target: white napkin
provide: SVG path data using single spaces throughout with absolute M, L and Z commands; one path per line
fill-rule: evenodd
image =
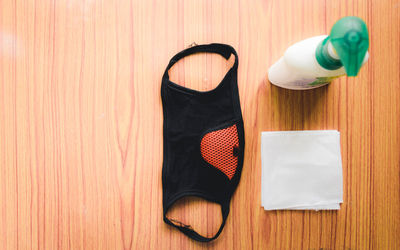
M 261 137 L 262 184 L 261 197 L 261 204 L 265 210 L 295 209 L 330 210 L 335 210 L 340 209 L 340 205 L 343 201 L 342 164 L 340 150 L 340 133 L 335 130 L 325 130 L 313 131 L 290 131 L 262 132 Z

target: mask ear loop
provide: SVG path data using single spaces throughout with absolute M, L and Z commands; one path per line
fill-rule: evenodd
M 237 69 L 238 65 L 238 56 L 234 48 L 228 45 L 224 44 L 212 43 L 214 44 L 199 45 L 195 45 L 188 48 L 180 52 L 173 57 L 170 61 L 164 73 L 163 78 L 164 79 L 169 79 L 169 75 L 168 72 L 171 67 L 178 61 L 184 57 L 192 54 L 205 52 L 212 53 L 216 53 L 221 55 L 222 56 L 227 60 L 228 60 L 232 53 L 235 57 L 235 62 L 233 66 L 233 68 Z
M 202 242 L 209 242 L 217 238 L 220 234 L 225 226 L 226 220 L 229 214 L 229 202 L 225 202 L 227 203 L 221 203 L 222 222 L 218 231 L 214 236 L 210 237 L 205 237 L 197 233 L 190 225 L 186 225 L 180 222 L 166 217 L 166 211 L 164 214 L 164 222 L 176 228 L 189 237 L 197 241 Z

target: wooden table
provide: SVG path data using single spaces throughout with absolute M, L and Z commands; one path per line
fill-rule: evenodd
M 0 249 L 193 249 L 210 247 L 214 249 L 400 249 L 400 4 L 399 0 L 337 1 L 244 1 L 96 1 L 48 0 L 14 1 L 2 0 L 0 5 Z M 200 44 L 215 42 L 227 43 L 235 47 L 239 55 L 238 81 L 246 135 L 245 161 L 240 185 L 232 200 L 231 212 L 224 230 L 215 242 L 208 244 L 197 243 L 163 223 L 161 177 L 162 155 L 162 113 L 159 82 L 170 57 L 194 42 Z M 278 130 L 306 130 L 311 129 L 335 129 L 340 131 L 344 181 L 344 202 L 339 211 L 264 211 L 260 205 L 260 132 Z M 365 19 L 370 31 L 370 59 L 356 78 L 341 77 L 328 86 L 309 91 L 289 91 L 272 86 L 267 79 L 267 70 L 283 53 L 287 47 L 297 41 L 316 35 L 328 33 L 335 21 L 346 15 L 355 15 Z M 216 55 L 200 54 L 181 61 L 171 70 L 171 77 L 182 85 L 200 90 L 212 89 L 216 86 L 232 63 Z M 220 221 L 219 207 L 196 199 L 185 199 L 170 212 L 209 236 L 214 232 Z

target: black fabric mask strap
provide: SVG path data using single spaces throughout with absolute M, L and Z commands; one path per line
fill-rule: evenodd
M 219 54 L 225 58 L 227 61 L 231 55 L 232 54 L 236 55 L 235 56 L 235 62 L 232 68 L 237 68 L 238 64 L 238 57 L 236 52 L 234 48 L 228 45 L 224 44 L 212 43 L 214 44 L 198 45 L 194 46 L 186 49 L 180 52 L 173 57 L 170 61 L 166 69 L 163 77 L 167 79 L 169 79 L 168 70 L 178 61 L 184 57 L 192 54 L 206 52 L 211 53 L 215 53 Z
M 168 219 L 164 213 L 164 222 L 178 229 L 183 233 L 189 237 L 197 241 L 203 242 L 207 242 L 211 241 L 215 239 L 219 236 L 223 229 L 226 222 L 226 220 L 229 214 L 229 202 L 221 203 L 222 221 L 221 225 L 217 233 L 212 237 L 206 237 L 202 236 L 192 229 L 191 226 L 187 225 L 171 219 Z M 175 223 L 171 222 L 174 221 Z

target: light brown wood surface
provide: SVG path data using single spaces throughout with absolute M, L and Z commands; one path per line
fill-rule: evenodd
M 0 0 L 0 249 L 193 249 L 209 247 L 215 249 L 400 249 L 400 2 L 396 0 L 338 1 L 288 1 L 284 0 L 248 1 L 180 1 L 36 0 L 18 1 Z M 161 76 L 170 58 L 194 42 L 200 44 L 216 42 L 231 44 L 239 54 L 238 82 L 246 135 L 245 159 L 241 181 L 231 203 L 231 212 L 224 230 L 216 241 L 208 244 L 196 243 L 162 222 L 162 196 L 161 179 L 162 157 L 162 111 L 160 93 Z M 344 202 L 339 211 L 264 211 L 260 205 L 260 131 L 304 129 L 335 129 L 340 130 L 344 180 Z M 267 70 L 292 43 L 316 35 L 327 34 L 335 21 L 345 15 L 355 15 L 365 19 L 370 31 L 370 59 L 356 78 L 341 77 L 328 86 L 309 91 L 295 92 L 271 86 L 267 79 Z M 200 90 L 213 89 L 232 64 L 215 55 L 200 54 L 181 61 L 171 69 L 171 78 L 188 87 Z M 171 213 L 208 235 L 214 233 L 221 219 L 219 208 L 196 199 L 189 199 L 178 203 Z

